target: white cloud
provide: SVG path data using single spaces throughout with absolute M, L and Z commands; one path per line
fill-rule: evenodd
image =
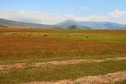
M 90 8 L 88 7 L 81 7 L 82 10 L 88 10 Z
M 95 16 L 82 17 L 76 17 L 73 15 L 69 15 L 69 17 L 70 17 L 76 21 L 109 21 L 109 18 L 105 16 L 99 16 L 93 15 Z M 68 16 L 68 15 L 67 14 L 67 16 Z
M 7 11 L 0 11 L 0 18 L 8 19 L 13 20 L 25 22 L 35 23 L 46 24 L 54 24 L 70 19 L 72 19 L 76 21 L 109 21 L 109 18 L 105 16 L 98 16 L 98 15 L 83 17 L 77 17 L 71 14 L 65 15 L 56 15 L 55 13 L 55 15 L 43 13 L 35 12 L 18 11 L 11 11 L 5 10 Z
M 126 17 L 126 11 L 119 11 L 118 9 L 113 12 L 108 13 L 109 16 L 117 18 L 124 17 Z
M 79 19 L 83 21 L 84 19 L 88 21 L 109 21 L 109 18 L 105 16 L 101 16 L 95 15 L 94 16 L 82 17 L 83 18 L 79 17 L 81 18 Z
M 58 22 L 66 20 L 67 19 L 63 17 L 65 16 L 57 15 L 53 15 L 44 13 L 34 12 L 19 11 L 9 11 L 5 10 L 7 11 L 0 11 L 0 18 L 3 18 L 13 20 L 27 22 L 37 23 L 48 24 L 56 24 Z

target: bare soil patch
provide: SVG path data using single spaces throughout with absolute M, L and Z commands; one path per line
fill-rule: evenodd
M 110 73 L 105 75 L 91 76 L 82 77 L 75 80 L 63 80 L 56 82 L 48 82 L 42 81 L 44 82 L 38 82 L 24 83 L 22 84 L 99 84 L 112 83 L 120 81 L 126 80 L 126 71 L 121 71 L 123 72 Z
M 108 58 L 103 60 L 95 59 L 86 59 L 72 60 L 58 61 L 44 62 L 35 63 L 31 64 L 23 63 L 17 63 L 13 65 L 0 65 L 0 70 L 7 70 L 12 68 L 16 68 L 20 69 L 28 67 L 40 67 L 51 64 L 56 65 L 63 65 L 72 64 L 76 64 L 85 62 L 88 63 L 95 62 L 99 62 L 112 61 L 117 61 L 126 60 L 126 57 L 118 57 L 114 58 Z
M 88 63 L 93 62 L 98 62 L 111 61 L 117 61 L 126 60 L 126 57 L 117 57 L 115 58 L 108 58 L 104 60 L 94 59 L 85 59 L 73 60 L 59 61 L 43 62 L 37 63 L 36 63 L 31 66 L 38 66 L 38 67 L 48 64 L 60 65 L 65 64 L 63 65 L 68 64 L 76 64 L 84 62 Z
M 1 35 L 10 35 L 16 32 L 7 32 Z

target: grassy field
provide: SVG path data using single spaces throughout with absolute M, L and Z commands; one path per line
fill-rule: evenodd
M 93 59 L 102 59 L 120 57 L 126 57 L 126 31 L 124 30 L 69 30 L 63 29 L 65 30 L 59 29 L 0 29 L 0 65 L 3 65 L 19 63 L 30 63 L 55 61 L 64 60 Z M 52 81 L 68 79 L 76 79 L 80 77 L 87 76 L 97 75 L 111 73 L 121 71 L 125 71 L 126 69 L 126 62 L 125 60 L 123 61 L 109 61 L 101 63 L 81 63 L 73 65 L 50 65 L 43 68 L 44 67 L 35 68 L 37 67 L 31 67 L 20 69 L 12 69 L 8 70 L 8 73 L 0 73 L 0 83 L 3 84 L 11 84 L 27 82 L 42 81 Z M 124 82 L 120 82 L 118 83 L 122 83 Z
M 45 67 L 38 67 L 40 68 L 31 67 L 20 70 L 18 69 L 14 69 L 10 70 L 7 74 L 0 74 L 0 78 L 2 79 L 1 84 L 7 84 L 8 82 L 12 84 L 14 84 L 26 82 L 43 81 L 53 81 L 66 79 L 73 80 L 79 78 L 79 77 L 88 76 L 102 75 L 104 74 L 111 73 L 119 71 L 123 71 L 126 70 L 125 65 L 126 65 L 126 61 L 121 61 L 117 62 L 111 61 L 107 61 L 109 62 L 97 63 L 83 63 L 72 65 L 60 65 L 56 66 L 52 65 L 51 66 L 49 65 Z

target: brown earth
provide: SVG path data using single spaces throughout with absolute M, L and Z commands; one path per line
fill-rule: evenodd
M 44 82 L 46 81 L 41 82 L 37 82 L 23 83 L 24 84 L 101 84 L 110 83 L 108 84 L 112 83 L 111 84 L 115 82 L 126 80 L 126 71 L 121 71 L 123 72 L 110 73 L 105 75 L 91 76 L 82 77 L 75 80 L 63 80 L 56 82 Z
M 103 60 L 95 59 L 85 59 L 73 60 L 59 61 L 43 62 L 35 63 L 31 64 L 23 63 L 17 63 L 13 65 L 0 65 L 0 71 L 5 70 L 7 70 L 13 68 L 18 68 L 19 69 L 29 67 L 41 67 L 45 65 L 51 64 L 56 65 L 63 65 L 72 64 L 76 64 L 86 62 L 87 63 L 94 62 L 98 62 L 111 61 L 117 61 L 126 60 L 126 57 L 118 57 L 114 58 L 108 58 Z

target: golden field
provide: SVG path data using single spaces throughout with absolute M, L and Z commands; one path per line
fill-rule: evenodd
M 0 64 L 3 65 L 12 65 L 16 63 L 26 63 L 30 64 L 38 62 L 62 61 L 68 60 L 91 59 L 101 59 L 120 57 L 126 57 L 126 31 L 124 30 L 69 30 L 51 29 L 53 30 L 45 29 L 0 29 Z M 95 63 L 84 63 L 72 65 L 52 65 L 46 66 L 43 68 L 39 67 L 39 68 L 32 67 L 28 68 L 18 69 L 13 70 L 13 68 L 9 70 L 8 71 L 7 69 L 8 73 L 1 73 L 0 76 L 0 83 L 4 84 L 5 82 L 9 84 L 29 82 L 40 81 L 52 81 L 66 79 L 73 79 L 78 78 L 83 76 L 96 75 L 103 74 L 120 71 L 125 71 L 126 67 L 124 67 L 126 62 L 124 61 L 120 61 L 116 62 L 110 61 L 111 62 Z M 60 77 L 58 77 L 58 74 L 62 74 L 59 72 L 66 73 Z M 84 66 L 91 70 L 88 71 L 81 67 L 83 67 Z M 22 77 L 22 79 L 20 79 L 16 80 L 16 77 Z M 96 69 L 97 70 L 93 72 L 93 68 Z M 118 66 L 113 69 L 112 67 L 116 66 L 117 65 Z M 32 79 L 28 79 L 29 75 L 31 78 Z M 23 75 L 24 72 L 27 75 Z M 30 73 L 35 73 L 33 74 L 30 75 Z M 26 79 L 23 79 L 23 77 L 26 78 Z M 93 66 L 97 66 L 97 67 L 93 67 Z M 100 71 L 100 69 L 102 70 L 104 71 Z M 51 79 L 50 77 L 49 75 L 51 75 Z M 109 69 L 108 71 L 106 70 Z M 90 74 L 85 74 L 88 73 Z

